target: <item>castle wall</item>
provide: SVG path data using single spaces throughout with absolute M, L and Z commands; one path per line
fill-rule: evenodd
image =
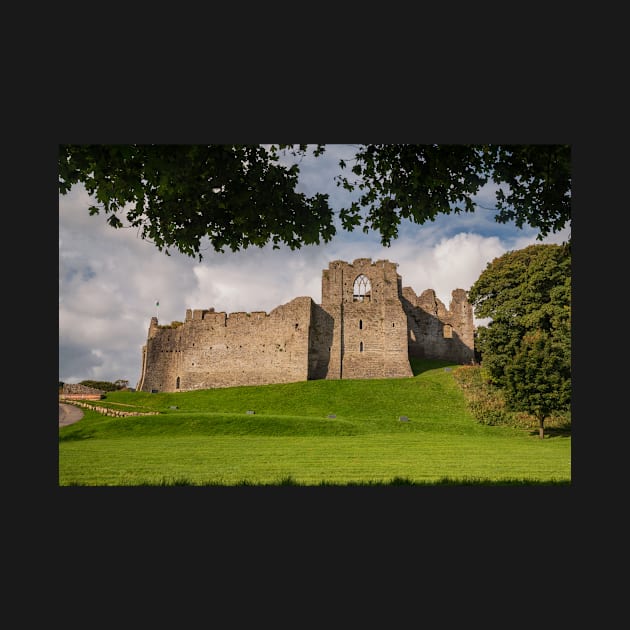
M 187 313 L 186 321 L 180 327 L 152 329 L 146 348 L 146 363 L 151 367 L 145 371 L 141 391 L 181 391 L 242 385 L 256 385 L 307 380 L 309 367 L 309 337 L 312 301 L 310 297 L 300 297 L 269 312 L 237 313 L 216 313 L 210 310 L 197 310 Z
M 344 305 L 343 322 L 343 354 L 342 377 L 351 379 L 356 378 L 380 378 L 409 377 L 413 376 L 408 359 L 406 332 L 406 317 L 399 301 L 383 300 L 379 304 L 351 303 Z
M 311 323 L 309 333 L 308 362 L 308 379 L 322 379 L 327 378 L 331 369 L 331 353 L 333 344 L 334 326 L 334 318 L 319 305 L 311 303 Z
M 473 310 L 467 299 L 466 291 L 459 289 L 452 291 L 452 299 L 448 310 L 431 289 L 427 289 L 418 297 L 410 287 L 403 287 L 402 292 L 402 304 L 407 317 L 408 339 L 408 355 L 422 358 L 448 360 L 464 364 L 472 362 L 474 355 L 474 333 Z

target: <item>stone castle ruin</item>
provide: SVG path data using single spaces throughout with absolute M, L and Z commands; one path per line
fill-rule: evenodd
M 297 297 L 267 313 L 263 311 L 227 313 L 208 309 L 187 309 L 184 323 L 174 322 L 169 326 L 159 326 L 157 317 L 151 317 L 146 345 L 142 347 L 142 370 L 137 390 L 148 392 L 172 392 L 246 385 L 258 385 L 320 379 L 402 378 L 413 376 L 408 357 L 448 360 L 462 364 L 474 362 L 473 310 L 463 289 L 454 289 L 449 309 L 436 297 L 434 290 L 428 289 L 418 296 L 410 287 L 404 287 L 395 262 L 358 258 L 352 264 L 339 260 L 331 262 L 322 274 L 322 302 L 318 305 L 309 297 Z

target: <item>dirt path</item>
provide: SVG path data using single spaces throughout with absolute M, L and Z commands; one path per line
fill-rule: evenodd
M 84 413 L 81 409 L 73 405 L 61 403 L 59 403 L 59 427 L 68 426 L 66 425 L 72 424 L 78 421 L 83 417 Z

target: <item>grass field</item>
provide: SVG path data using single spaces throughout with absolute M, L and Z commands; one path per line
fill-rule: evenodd
M 464 397 L 452 375 L 453 363 L 413 360 L 414 378 L 398 379 L 322 381 L 172 393 L 112 392 L 99 404 L 122 410 L 159 411 L 159 415 L 113 418 L 89 409 L 78 423 L 59 429 L 59 486 L 277 485 L 571 484 L 571 434 L 550 434 L 542 441 L 535 430 L 479 424 L 467 410 Z

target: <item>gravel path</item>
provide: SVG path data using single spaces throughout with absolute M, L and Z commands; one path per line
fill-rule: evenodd
M 81 409 L 73 405 L 61 403 L 59 403 L 59 427 L 68 426 L 66 425 L 72 424 L 78 421 L 83 417 L 84 413 Z

